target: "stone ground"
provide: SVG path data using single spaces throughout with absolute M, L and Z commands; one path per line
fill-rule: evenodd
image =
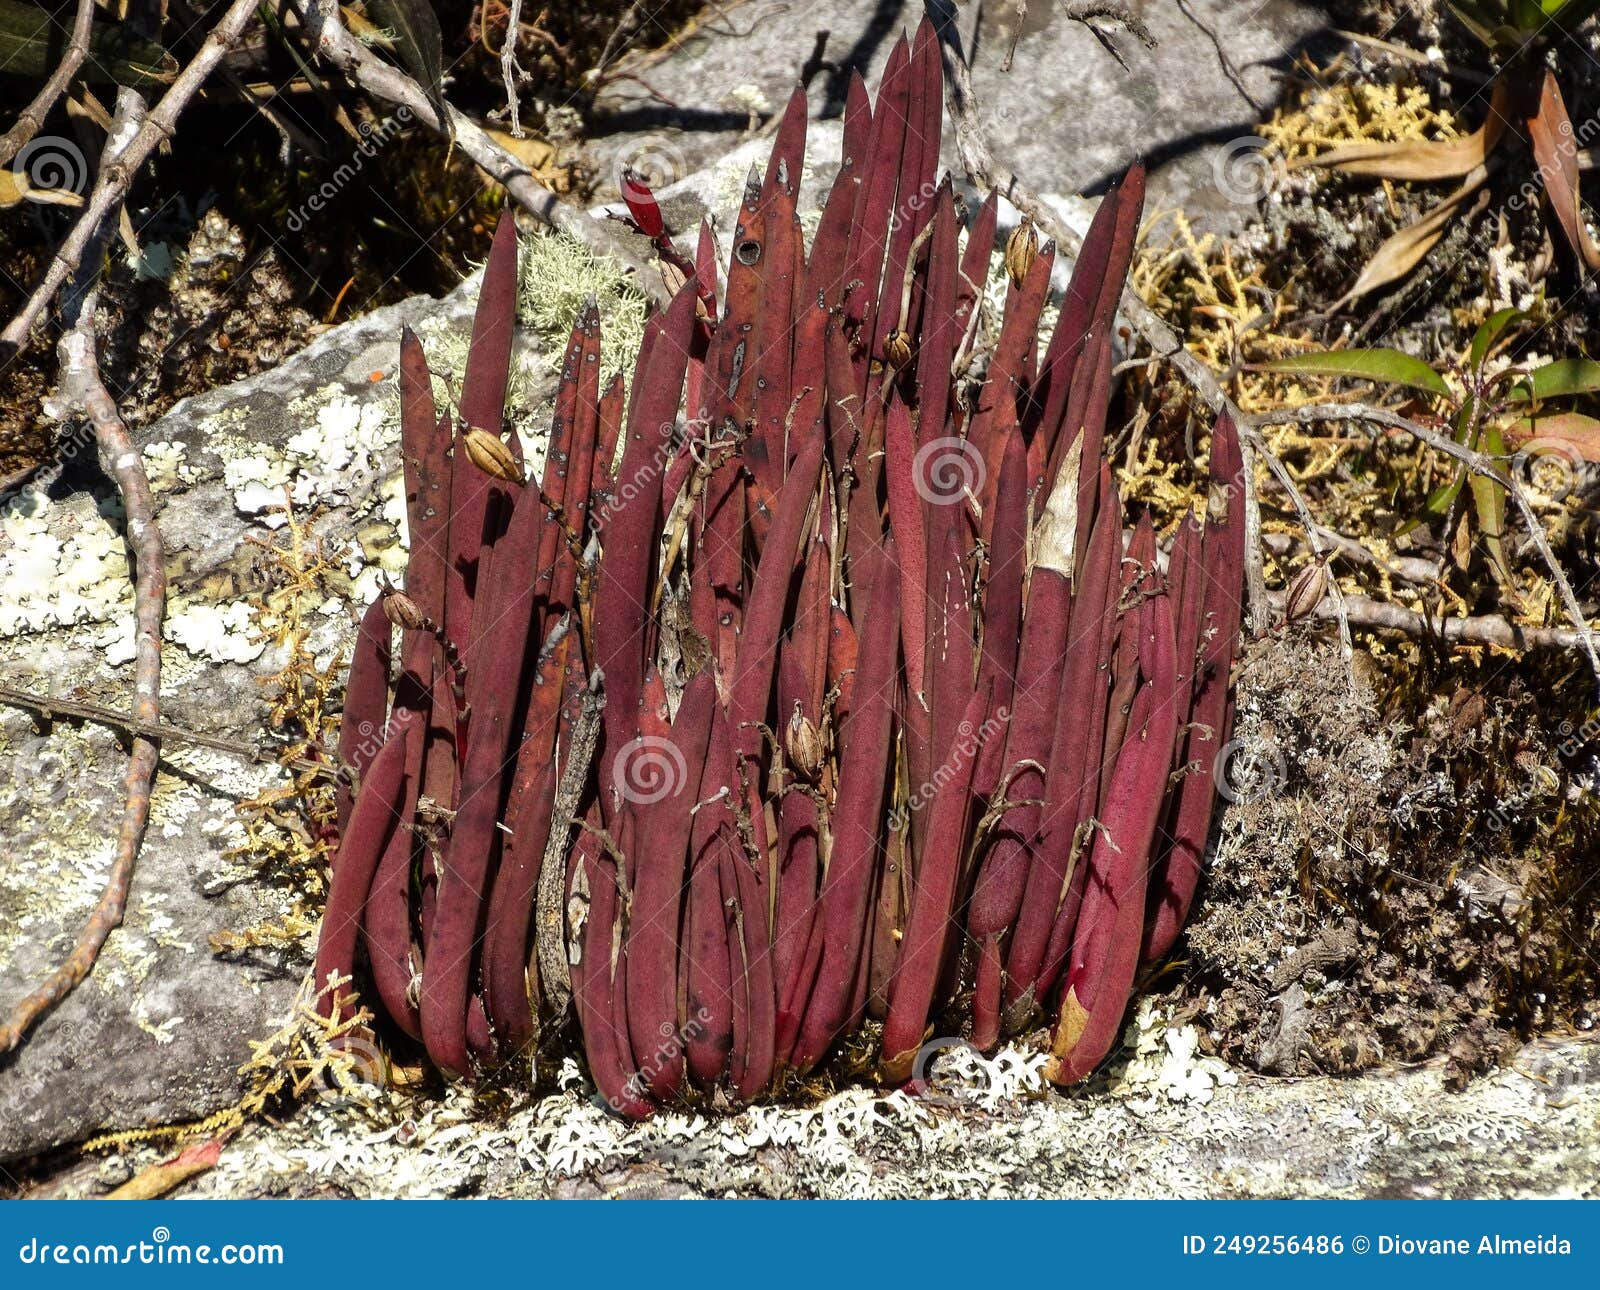
M 1039 1086 L 1035 1059 L 1015 1052 L 985 1064 L 956 1047 L 931 1103 L 854 1088 L 807 1108 L 757 1108 L 729 1121 L 670 1116 L 644 1127 L 623 1126 L 594 1105 L 575 1066 L 553 1073 L 562 1091 L 519 1106 L 463 1094 L 415 1099 L 359 1086 L 312 1101 L 283 1125 L 246 1127 L 193 1194 L 1406 1195 L 1592 1194 L 1600 1156 L 1600 1069 L 1593 1044 L 1549 1041 L 1526 1050 L 1516 1066 L 1450 1095 L 1436 1067 L 1338 1081 L 1243 1078 L 1195 1054 L 1193 1032 L 1145 1014 L 1126 1071 L 1069 1096 Z M 326 332 L 275 371 L 186 401 L 139 435 L 172 562 L 164 693 L 167 718 L 192 728 L 258 743 L 267 714 L 256 683 L 283 663 L 261 635 L 262 542 L 281 541 L 284 489 L 339 553 L 345 585 L 313 610 L 311 643 L 324 664 L 351 639 L 353 610 L 402 559 L 394 371 L 400 325 L 417 325 L 439 368 L 457 370 L 472 300 L 471 283 L 442 302 L 414 299 Z M 96 1134 L 199 1118 L 232 1104 L 242 1092 L 238 1067 L 289 1008 L 306 964 L 264 953 L 215 957 L 210 935 L 285 916 L 289 897 L 228 852 L 244 838 L 234 806 L 272 780 L 270 771 L 173 741 L 166 748 L 126 924 L 112 936 L 95 974 L 0 1066 L 0 1165 L 48 1190 L 92 1195 L 163 1153 L 153 1146 L 77 1164 L 69 1147 Z M 979 74 L 1001 159 L 1049 193 L 1092 191 L 1142 144 L 1157 165 L 1152 202 L 1215 209 L 1217 144 L 1247 134 L 1273 92 L 1273 73 L 1326 23 L 1312 5 L 1194 0 L 1184 8 L 1225 35 L 1223 55 L 1177 6 L 1145 6 L 1163 45 L 1153 55 L 1122 39 L 1132 70 L 1125 75 L 1091 36 L 1038 3 L 1010 74 Z M 129 585 L 115 497 L 80 438 L 28 490 L 0 499 L 0 682 L 20 689 L 122 707 L 130 684 Z M 0 822 L 10 842 L 0 866 L 0 1008 L 63 954 L 103 885 L 119 805 L 126 742 L 102 726 L 0 707 Z M 682 184 L 672 200 L 722 207 L 766 142 L 747 138 L 744 112 L 721 98 L 742 84 L 777 102 L 820 26 L 834 30 L 833 57 L 861 26 L 860 5 L 745 5 L 731 35 L 700 35 L 649 69 L 650 84 L 683 106 L 670 122 L 641 101 L 597 147 L 637 160 L 654 149 Z M 881 3 L 853 52 L 876 69 L 910 7 Z M 543 375 L 530 336 L 518 406 L 537 423 Z M 825 184 L 837 123 L 815 130 L 813 192 Z M 813 88 L 813 111 L 826 115 L 843 82 L 825 75 Z M 997 22 L 984 30 L 993 68 L 1006 35 Z
M 463 1093 L 413 1100 L 362 1088 L 330 1092 L 278 1126 L 252 1125 L 223 1148 L 217 1168 L 184 1185 L 177 1194 L 191 1197 L 808 1198 L 1345 1198 L 1595 1198 L 1600 1190 L 1600 1043 L 1544 1041 L 1527 1047 L 1508 1068 L 1458 1093 L 1446 1092 L 1439 1065 L 1346 1080 L 1242 1077 L 1195 1053 L 1193 1029 L 1169 1024 L 1146 1009 L 1129 1032 L 1131 1057 L 1085 1090 L 1062 1094 L 1039 1081 L 1039 1059 L 1005 1051 L 991 1062 L 955 1045 L 929 1061 L 932 1091 L 925 1100 L 853 1087 L 807 1107 L 754 1107 L 731 1119 L 671 1114 L 637 1127 L 608 1114 L 570 1060 L 556 1076 L 561 1092 L 495 1110 Z M 147 1148 L 81 1161 L 26 1189 L 24 1194 L 90 1198 L 120 1184 L 170 1151 Z

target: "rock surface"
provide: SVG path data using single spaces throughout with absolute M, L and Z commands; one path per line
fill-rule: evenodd
M 1119 28 L 1106 29 L 1127 65 L 1125 69 L 1082 23 L 1067 21 L 1057 3 L 1030 4 L 1010 72 L 1000 70 L 1016 23 L 1014 5 L 986 5 L 972 65 L 981 121 L 999 165 L 1025 177 L 1035 191 L 1061 199 L 1099 190 L 1141 154 L 1151 166 L 1150 210 L 1180 206 L 1190 215 L 1233 225 L 1259 194 L 1229 175 L 1230 143 L 1251 139 L 1278 96 L 1278 77 L 1302 50 L 1333 45 L 1327 8 L 1298 0 L 1138 0 L 1130 6 L 1157 40 L 1153 50 Z M 871 7 L 842 0 L 798 4 L 753 0 L 680 40 L 642 69 L 642 80 L 618 79 L 599 98 L 601 136 L 592 140 L 604 194 L 614 197 L 620 171 L 629 165 L 663 187 L 705 169 L 740 147 L 760 114 L 782 109 L 821 32 L 831 33 L 824 57 L 839 66 L 858 66 L 874 87 L 895 38 L 920 20 L 922 5 L 884 0 Z M 842 112 L 848 75 L 826 66 L 808 87 L 812 116 L 833 122 Z M 958 21 L 964 43 L 972 44 L 971 15 L 963 6 Z M 944 165 L 960 174 L 947 124 Z
M 809 1106 L 757 1107 L 730 1119 L 667 1114 L 645 1125 L 626 1124 L 608 1113 L 569 1062 L 562 1069 L 564 1092 L 490 1111 L 461 1093 L 408 1100 L 385 1094 L 327 1096 L 278 1127 L 252 1126 L 224 1147 L 219 1166 L 180 1193 L 197 1196 L 517 1197 L 1038 1198 L 1346 1198 L 1586 1198 L 1600 1192 L 1600 1043 L 1548 1041 L 1526 1047 L 1511 1068 L 1451 1094 L 1438 1064 L 1394 1074 L 1290 1080 L 1238 1077 L 1194 1052 L 1195 1032 L 1144 1012 L 1132 1038 L 1133 1057 L 1087 1089 L 1066 1094 L 1040 1086 L 1037 1058 L 1005 1053 L 988 1063 L 957 1047 L 933 1061 L 934 1093 L 925 1101 L 853 1087 Z M 170 1149 L 85 1162 L 36 1189 L 38 1194 L 95 1195 Z
M 158 500 L 170 585 L 162 690 L 166 721 L 259 745 L 268 716 L 257 680 L 282 664 L 276 650 L 256 636 L 263 579 L 258 541 L 272 540 L 286 485 L 301 509 L 324 508 L 317 531 L 342 553 L 355 591 L 376 577 L 362 554 L 397 550 L 398 402 L 393 388 L 400 326 L 419 323 L 435 345 L 465 334 L 473 295 L 460 291 L 443 302 L 418 298 L 333 329 L 271 373 L 185 401 L 137 436 Z M 113 933 L 92 976 L 0 1063 L 0 1162 L 108 1131 L 201 1117 L 238 1097 L 237 1068 L 292 997 L 305 967 L 258 954 L 236 961 L 212 955 L 208 937 L 283 917 L 284 895 L 250 880 L 250 870 L 225 852 L 243 839 L 234 805 L 281 776 L 231 755 L 169 741 L 163 750 L 149 823 L 122 928 Z M 68 438 L 64 462 L 26 491 L 0 499 L 0 676 L 12 688 L 126 709 L 131 685 L 131 590 L 115 491 L 94 467 L 92 439 Z M 8 841 L 0 871 L 0 1009 L 8 1010 L 66 953 L 105 885 L 121 810 L 127 746 L 119 731 L 62 717 L 48 723 L 14 707 L 0 706 L 0 826 Z M 349 603 L 330 597 L 313 620 L 312 645 L 326 659 L 350 637 Z

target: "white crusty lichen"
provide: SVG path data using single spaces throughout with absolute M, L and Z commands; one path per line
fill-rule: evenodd
M 562 1061 L 554 1092 L 512 1104 L 476 1097 L 464 1086 L 415 1096 L 371 1086 L 328 1093 L 282 1124 L 248 1126 L 195 1188 L 197 1195 L 291 1194 L 327 1184 L 359 1196 L 500 1196 L 1047 1197 L 1352 1196 L 1387 1190 L 1400 1194 L 1596 1194 L 1592 1157 L 1600 1106 L 1600 1051 L 1593 1043 L 1536 1047 L 1526 1070 L 1508 1070 L 1452 1094 L 1437 1067 L 1340 1079 L 1212 1081 L 1208 1100 L 1168 1094 L 1183 1083 L 1158 1072 L 1187 1047 L 1189 1030 L 1151 1016 L 1145 1028 L 1166 1055 L 1148 1067 L 1151 1081 L 1128 1089 L 1116 1075 L 1069 1092 L 1047 1089 L 982 1106 L 852 1085 L 816 1102 L 756 1106 L 731 1115 L 671 1111 L 638 1125 L 611 1114 L 570 1058 Z M 1020 1048 L 993 1058 L 996 1084 L 1012 1079 L 1036 1055 Z M 1192 1085 L 1195 1062 L 1184 1057 L 1175 1062 Z
M 56 628 L 98 623 L 132 612 L 132 591 L 128 581 L 126 546 L 112 518 L 86 498 L 74 498 L 74 504 L 57 511 L 41 493 L 29 491 L 12 498 L 0 516 L 0 637 L 15 637 Z
M 255 634 L 253 613 L 250 606 L 241 600 L 221 604 L 193 602 L 182 605 L 169 613 L 165 626 L 166 638 L 194 654 L 216 662 L 249 663 L 261 656 L 266 644 Z
M 1130 1108 L 1139 1114 L 1161 1101 L 1204 1105 L 1212 1100 L 1217 1088 L 1237 1084 L 1237 1075 L 1223 1061 L 1199 1053 L 1200 1032 L 1190 1024 L 1173 1024 L 1161 1006 L 1148 998 L 1141 1001 L 1124 1037 L 1129 1059 L 1114 1074 L 1112 1093 L 1128 1097 Z

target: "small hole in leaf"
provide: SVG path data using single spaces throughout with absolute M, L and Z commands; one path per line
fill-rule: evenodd
M 759 260 L 761 252 L 760 243 L 754 240 L 747 240 L 738 244 L 736 251 L 736 256 L 741 264 L 748 266 L 752 266 Z

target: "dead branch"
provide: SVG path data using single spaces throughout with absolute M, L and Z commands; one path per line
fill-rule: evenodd
M 574 238 L 596 254 L 612 257 L 634 271 L 637 286 L 659 304 L 667 303 L 657 274 L 644 272 L 646 265 L 635 252 L 583 209 L 568 204 L 540 184 L 526 165 L 493 141 L 473 120 L 448 104 L 448 119 L 443 122 L 422 88 L 405 72 L 379 59 L 349 33 L 340 14 L 337 0 L 293 0 L 321 54 L 363 91 L 408 111 L 418 122 L 447 138 L 453 128 L 455 142 L 469 158 L 504 188 L 517 204 L 541 222 Z
M 1435 562 L 1413 556 L 1381 556 L 1358 541 L 1324 525 L 1317 524 L 1317 535 L 1341 556 L 1375 569 L 1392 578 L 1417 586 L 1438 586 L 1440 570 Z M 1279 559 L 1287 557 L 1297 546 L 1297 538 L 1285 533 L 1267 533 L 1263 535 L 1263 545 Z M 1310 547 L 1309 541 L 1298 544 Z
M 522 0 L 510 0 L 507 30 L 500 53 L 502 77 L 508 104 L 510 132 L 513 137 L 521 138 L 525 135 L 520 124 L 517 82 L 521 74 L 516 59 L 516 51 L 520 33 Z
M 86 249 L 122 203 L 133 178 L 161 142 L 172 137 L 180 115 L 227 52 L 237 44 L 245 28 L 258 10 L 257 0 L 233 0 L 226 12 L 144 121 L 133 138 L 110 163 L 102 166 L 87 205 L 27 302 L 0 334 L 0 344 L 21 349 L 27 342 L 33 326 L 67 280 L 83 265 Z
M 332 779 L 339 775 L 338 767 L 327 762 L 300 757 L 285 757 L 277 750 L 218 735 L 211 734 L 164 720 L 147 722 L 120 710 L 96 703 L 35 694 L 0 684 L 0 703 L 35 712 L 47 721 L 62 717 L 96 723 L 159 742 L 193 745 L 225 753 L 252 764 L 275 766 Z
M 1103 23 L 1120 25 L 1137 38 L 1148 49 L 1155 49 L 1157 42 L 1152 32 L 1128 5 L 1111 0 L 1060 0 L 1064 16 L 1070 21 L 1077 22 L 1085 26 L 1106 51 L 1127 71 L 1128 65 L 1119 48 L 1104 28 Z M 1007 64 L 1009 69 L 1010 55 L 1008 51 Z M 1021 21 L 1019 16 L 1018 26 L 1020 30 Z
M 0 166 L 8 163 L 33 139 L 86 57 L 94 12 L 94 0 L 78 0 L 73 27 L 60 61 L 47 80 L 13 125 L 0 140 Z
M 1485 646 L 1516 650 L 1572 651 L 1582 648 L 1585 641 L 1576 631 L 1560 628 L 1522 628 L 1499 616 L 1433 617 L 1390 603 L 1358 595 L 1345 596 L 1344 606 L 1348 622 L 1356 627 L 1394 631 L 1416 638 L 1434 639 L 1452 645 Z M 1318 620 L 1333 620 L 1337 616 L 1331 602 L 1324 601 L 1314 613 Z M 1270 591 L 1269 599 L 1280 617 L 1284 609 L 1285 595 L 1284 591 Z
M 99 373 L 94 325 L 98 293 L 92 284 L 99 271 L 69 291 L 67 324 L 58 346 L 63 401 L 83 411 L 94 431 L 100 465 L 117 486 L 125 509 L 127 537 L 135 562 L 136 655 L 133 715 L 141 724 L 157 725 L 160 717 L 161 630 L 166 598 L 164 555 L 153 499 L 140 454 Z M 91 971 L 107 938 L 122 922 L 132 878 L 149 815 L 151 790 L 159 755 L 159 741 L 140 734 L 134 739 L 124 783 L 125 802 L 110 873 L 102 895 L 67 958 L 15 1006 L 0 1032 L 0 1054 L 15 1049 L 39 1018 L 62 1001 Z M 125 141 L 144 113 L 144 101 L 134 90 L 121 90 L 102 160 L 102 174 L 124 164 Z M 85 243 L 98 263 L 104 232 Z M 106 228 L 121 207 L 117 204 L 107 211 Z

